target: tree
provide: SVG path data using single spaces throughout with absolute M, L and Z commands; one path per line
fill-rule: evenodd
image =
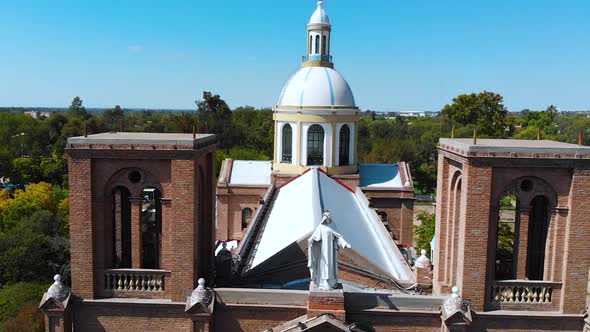
M 119 131 L 121 122 L 124 118 L 124 113 L 122 108 L 117 104 L 114 108 L 105 110 L 102 114 L 103 122 L 107 129 L 111 131 Z
M 554 121 L 559 112 L 559 111 L 556 106 L 552 105 L 551 105 L 547 107 L 545 111 L 544 111 L 550 125 L 551 124 L 554 122 Z
M 430 243 L 435 235 L 435 214 L 423 211 L 417 214 L 417 219 L 422 223 L 419 225 L 414 227 L 414 237 L 416 241 L 416 245 L 419 250 L 423 249 L 427 251 L 427 255 L 430 255 L 431 249 Z
M 83 101 L 80 97 L 76 96 L 72 101 L 72 102 L 67 111 L 69 116 L 75 118 L 79 118 L 83 120 L 85 120 L 90 117 L 88 113 L 83 105 Z
M 203 100 L 199 101 L 196 101 L 199 126 L 200 132 L 217 134 L 216 135 L 221 148 L 226 148 L 231 145 L 231 141 L 229 140 L 231 129 L 231 119 L 232 113 L 226 102 L 218 95 L 214 95 L 210 92 L 206 91 L 203 94 Z
M 449 105 L 445 105 L 441 112 L 452 120 L 464 125 L 475 124 L 479 132 L 484 135 L 488 135 L 494 137 L 505 137 L 507 127 L 506 118 L 508 111 L 503 104 L 503 96 L 492 92 L 484 91 L 477 94 L 473 93 L 460 95 L 453 99 L 453 103 Z

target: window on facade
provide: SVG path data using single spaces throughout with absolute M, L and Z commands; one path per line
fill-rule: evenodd
M 290 124 L 285 124 L 282 131 L 282 146 L 281 161 L 284 163 L 291 163 L 292 161 L 292 128 Z
M 326 43 L 326 39 L 327 39 L 325 35 L 323 36 L 322 37 L 322 55 L 326 55 L 327 54 L 326 49 L 327 45 Z
M 544 196 L 536 196 L 531 203 L 531 212 L 529 222 L 527 257 L 527 265 L 526 277 L 530 280 L 543 280 L 545 255 L 545 249 L 550 219 L 548 199 Z
M 319 35 L 316 35 L 315 38 L 315 54 L 319 54 L 320 48 L 320 39 Z
M 339 147 L 339 166 L 344 166 L 349 165 L 350 149 L 350 129 L 348 125 L 343 125 L 340 130 Z
M 324 161 L 324 150 L 323 146 L 324 140 L 324 132 L 323 128 L 319 125 L 315 124 L 310 127 L 308 131 L 307 138 L 307 165 L 310 166 L 319 165 L 323 165 Z
M 141 264 L 141 268 L 148 269 L 158 269 L 160 264 L 161 239 L 162 227 L 161 196 L 160 192 L 155 188 L 151 188 L 147 187 L 142 192 L 141 225 L 142 243 Z
M 242 230 L 245 230 L 250 222 L 253 214 L 253 210 L 249 208 L 244 208 L 242 211 Z
M 129 198 L 130 194 L 126 188 L 122 187 L 116 187 L 112 193 L 112 224 L 113 262 L 113 268 L 131 268 L 131 210 Z
M 309 49 L 308 53 L 310 54 L 313 53 L 313 36 L 310 36 L 309 39 Z
M 499 203 L 497 230 L 495 269 L 495 276 L 496 280 L 507 280 L 516 278 L 516 270 L 517 244 L 516 234 L 518 233 L 517 212 L 518 208 L 516 195 L 508 194 L 501 198 Z

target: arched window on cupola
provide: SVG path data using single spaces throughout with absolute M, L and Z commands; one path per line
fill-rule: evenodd
M 309 39 L 309 48 L 308 53 L 311 54 L 313 53 L 313 36 L 310 36 Z
M 319 54 L 320 48 L 320 39 L 319 35 L 316 35 L 315 38 L 315 52 L 313 53 L 318 54 Z
M 283 126 L 282 133 L 282 141 L 281 162 L 286 163 L 291 163 L 292 161 L 292 128 L 290 124 L 286 124 Z
M 307 134 L 307 166 L 314 166 L 323 165 L 324 161 L 324 132 L 323 128 L 319 125 L 315 124 L 310 127 Z
M 327 54 L 326 52 L 327 46 L 326 39 L 327 41 L 326 35 L 323 35 L 322 38 L 322 55 L 326 55 Z
M 341 127 L 340 131 L 339 142 L 339 166 L 345 166 L 349 165 L 350 147 L 350 130 L 349 126 L 345 124 Z

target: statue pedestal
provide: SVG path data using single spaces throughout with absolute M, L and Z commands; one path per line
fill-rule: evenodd
M 344 294 L 341 284 L 338 289 L 324 290 L 319 289 L 312 283 L 310 283 L 308 302 L 307 307 L 307 317 L 310 318 L 322 315 L 326 313 L 331 314 L 340 320 L 345 321 L 345 311 Z

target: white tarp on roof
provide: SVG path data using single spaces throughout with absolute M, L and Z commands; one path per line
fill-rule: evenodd
M 411 272 L 400 252 L 377 215 L 367 205 L 367 201 L 362 199 L 363 195 L 361 191 L 354 192 L 316 169 L 313 169 L 280 189 L 269 216 L 252 261 L 252 268 L 260 264 L 291 244 L 313 231 L 321 220 L 322 209 L 330 211 L 333 221 L 332 227 L 343 236 L 345 240 L 351 244 L 352 248 L 398 280 L 412 280 Z
M 230 180 L 230 184 L 239 185 L 271 185 L 271 161 L 258 161 L 238 160 L 234 160 Z
M 398 164 L 360 164 L 360 187 L 393 188 L 398 188 L 402 187 L 402 183 L 400 173 L 398 168 Z

